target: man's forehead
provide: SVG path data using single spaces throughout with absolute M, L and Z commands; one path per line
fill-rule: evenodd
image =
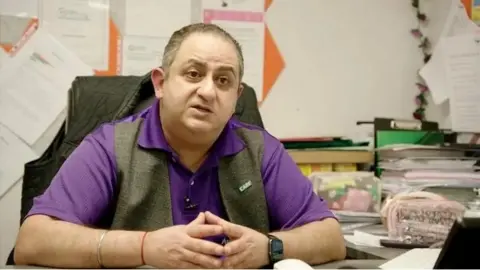
M 239 59 L 234 44 L 222 37 L 207 33 L 193 34 L 185 39 L 180 46 L 177 52 L 177 59 L 181 65 L 188 64 L 205 64 L 216 63 L 233 67 L 237 66 Z
M 215 69 L 229 71 L 233 71 L 234 73 L 236 65 L 232 63 L 232 64 L 224 62 L 219 59 L 219 61 L 215 61 L 215 59 L 210 59 L 210 61 L 202 59 L 201 57 L 197 57 L 193 56 L 193 57 L 187 59 L 184 63 L 186 66 L 197 66 L 214 67 Z
M 225 44 L 233 46 L 233 44 L 228 40 L 220 34 L 216 33 L 206 32 L 198 32 L 196 33 L 192 33 L 190 34 L 183 40 L 182 45 L 187 46 L 185 47 L 193 46 L 195 47 L 199 45 L 206 44 L 210 45 L 213 44 L 218 45 L 223 44 L 221 45 Z

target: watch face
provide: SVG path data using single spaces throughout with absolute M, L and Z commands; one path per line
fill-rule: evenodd
M 277 239 L 271 239 L 270 246 L 271 244 L 271 259 L 275 262 L 279 261 L 283 259 L 283 243 L 281 240 Z

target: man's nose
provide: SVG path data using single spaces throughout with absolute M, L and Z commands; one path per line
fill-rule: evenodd
M 215 84 L 213 79 L 206 77 L 202 85 L 198 90 L 197 93 L 203 98 L 207 100 L 212 100 L 215 96 Z

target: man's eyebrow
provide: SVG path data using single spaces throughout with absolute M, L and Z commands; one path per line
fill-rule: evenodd
M 189 58 L 185 64 L 192 65 L 199 65 L 206 66 L 207 64 L 206 62 L 191 58 L 190 59 Z
M 219 71 L 230 72 L 234 74 L 235 74 L 235 71 L 234 67 L 230 66 L 220 66 L 218 69 Z
M 203 66 L 207 66 L 207 62 L 199 60 L 194 58 L 189 58 L 185 63 L 185 65 L 190 65 Z M 226 72 L 230 72 L 236 76 L 235 68 L 232 66 L 228 65 L 224 65 L 217 68 L 218 71 Z

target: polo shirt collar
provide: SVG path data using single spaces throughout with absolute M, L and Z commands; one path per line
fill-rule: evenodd
M 157 98 L 152 105 L 151 105 L 146 114 L 143 123 L 140 128 L 141 129 L 139 135 L 138 142 L 139 146 L 149 149 L 157 149 L 169 152 L 173 152 L 168 144 L 164 135 L 159 115 L 159 102 Z
M 172 153 L 174 152 L 166 140 L 162 127 L 159 115 L 159 102 L 157 98 L 151 106 L 145 116 L 145 118 L 139 134 L 138 143 L 142 148 L 153 149 L 157 149 Z M 227 123 L 224 129 L 215 143 L 212 148 L 212 154 L 218 158 L 226 156 L 233 155 L 239 152 L 245 148 L 245 144 L 241 138 L 236 134 L 234 121 L 236 120 L 230 119 Z
M 227 123 L 224 129 L 217 140 L 213 146 L 213 153 L 219 158 L 236 154 L 243 150 L 246 146 L 243 140 L 239 136 L 236 132 L 234 124 L 234 120 L 230 119 Z

